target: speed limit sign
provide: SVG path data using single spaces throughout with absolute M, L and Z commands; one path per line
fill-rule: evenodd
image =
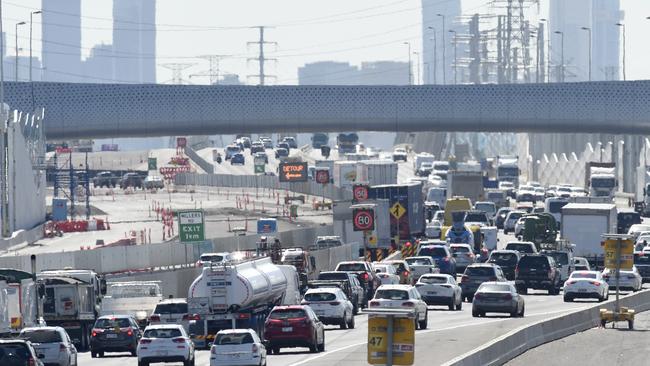
M 353 209 L 353 227 L 354 231 L 370 231 L 374 230 L 375 225 L 374 220 L 374 210 L 362 208 Z
M 353 186 L 353 198 L 355 202 L 363 201 L 367 200 L 369 195 L 369 186 L 365 185 L 358 184 Z
M 330 181 L 329 170 L 327 169 L 317 169 L 315 173 L 315 179 L 317 183 L 322 184 L 328 184 Z

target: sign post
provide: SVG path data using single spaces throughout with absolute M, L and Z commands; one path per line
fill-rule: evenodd
M 601 324 L 604 328 L 607 322 L 624 321 L 628 322 L 629 329 L 633 329 L 633 325 L 635 313 L 634 309 L 622 308 L 619 303 L 620 293 L 619 287 L 620 283 L 620 270 L 632 270 L 634 263 L 634 243 L 631 235 L 611 234 L 603 234 L 605 258 L 604 263 L 606 268 L 614 272 L 615 277 L 616 295 L 614 310 L 600 309 Z
M 415 319 L 415 313 L 411 310 L 391 310 L 378 309 L 367 311 L 369 317 L 368 324 L 367 363 L 375 365 L 384 365 L 388 366 L 399 365 L 411 365 L 414 363 Z

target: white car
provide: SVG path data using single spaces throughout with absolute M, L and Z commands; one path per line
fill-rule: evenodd
M 521 217 L 516 221 L 514 229 L 514 234 L 517 238 L 518 237 L 521 235 L 524 228 L 525 221 L 523 217 Z
M 571 197 L 586 197 L 587 195 L 587 193 L 584 188 L 578 187 L 571 187 Z
M 31 342 L 34 349 L 40 360 L 45 364 L 55 364 L 61 366 L 70 366 L 77 365 L 77 351 L 66 331 L 61 327 L 32 327 L 24 328 L 20 333 L 19 338 L 27 340 Z
M 581 270 L 585 271 L 589 271 L 591 270 L 590 265 L 587 259 L 583 257 L 575 257 L 573 258 L 575 270 L 577 271 Z
M 439 268 L 436 267 L 432 257 L 428 256 L 416 256 L 412 257 L 408 257 L 404 259 L 408 264 L 411 270 L 414 281 L 417 281 L 422 275 L 434 273 L 440 273 Z
M 197 320 L 195 319 L 189 319 L 194 316 L 188 313 L 188 305 L 186 299 L 182 298 L 173 298 L 169 299 L 166 299 L 158 303 L 149 318 L 149 325 L 168 324 L 181 324 L 187 333 L 189 332 L 189 326 L 190 320 Z
M 254 330 L 250 329 L 229 329 L 219 331 L 216 336 L 210 351 L 210 366 L 229 365 L 235 366 L 244 365 L 253 365 L 266 366 L 267 362 L 267 351 L 262 341 Z
M 201 267 L 205 265 L 220 263 L 224 263 L 229 262 L 233 260 L 231 253 L 225 252 L 220 252 L 218 253 L 203 253 L 200 257 L 196 264 L 197 267 Z
M 520 211 L 512 211 L 510 212 L 509 212 L 505 220 L 504 225 L 504 234 L 508 234 L 508 232 L 514 232 L 516 223 L 519 219 L 522 216 L 527 213 Z
M 408 155 L 406 149 L 402 148 L 395 148 L 392 155 L 393 161 L 396 161 L 401 160 L 406 162 L 407 161 L 407 157 Z
M 339 325 L 341 329 L 354 328 L 355 322 L 353 308 L 352 304 L 340 288 L 318 288 L 314 289 L 310 289 L 306 292 L 300 305 L 308 305 L 314 312 L 323 324 Z
M 597 271 L 574 271 L 569 278 L 564 284 L 564 302 L 570 302 L 577 298 L 596 298 L 600 302 L 607 300 L 609 295 L 609 285 L 603 278 L 602 274 Z
M 555 196 L 557 197 L 564 198 L 568 198 L 572 197 L 572 191 L 571 187 L 565 186 L 561 186 L 555 189 Z
M 377 275 L 380 280 L 382 285 L 391 284 L 400 284 L 400 278 L 396 271 L 395 267 L 391 264 L 375 263 L 373 266 Z
M 462 310 L 462 290 L 453 276 L 446 274 L 428 274 L 421 276 L 416 284 L 416 288 L 427 305 L 445 305 L 449 307 L 449 310 Z
M 428 238 L 440 238 L 443 224 L 444 220 L 444 210 L 437 210 L 434 214 L 431 222 L 427 223 L 425 230 L 425 236 Z
M 619 277 L 619 285 L 618 287 L 622 290 L 630 290 L 634 292 L 642 290 L 642 278 L 637 269 L 636 266 L 633 266 L 632 270 L 621 270 Z M 604 269 L 602 273 L 603 278 L 608 284 L 611 289 L 616 289 L 616 278 L 614 272 L 608 269 Z
M 630 227 L 628 231 L 628 235 L 630 235 L 634 236 L 634 240 L 635 239 L 642 235 L 643 232 L 650 231 L 650 225 L 648 224 L 635 224 Z
M 374 297 L 369 303 L 368 307 L 371 309 L 389 309 L 412 310 L 415 312 L 415 323 L 416 329 L 426 329 L 428 321 L 428 310 L 427 305 L 422 299 L 418 291 L 414 286 L 406 285 L 381 285 L 377 290 Z
M 138 344 L 137 348 L 138 366 L 143 366 L 158 362 L 182 362 L 188 366 L 193 366 L 195 362 L 195 351 L 193 342 L 190 339 L 183 326 L 174 324 L 167 324 L 163 325 L 150 325 L 146 327 L 143 336 Z

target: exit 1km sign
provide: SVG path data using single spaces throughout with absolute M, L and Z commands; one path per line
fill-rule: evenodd
M 185 243 L 200 242 L 205 240 L 204 223 L 204 215 L 202 210 L 187 210 L 185 211 L 179 211 L 178 214 L 179 232 L 180 242 Z

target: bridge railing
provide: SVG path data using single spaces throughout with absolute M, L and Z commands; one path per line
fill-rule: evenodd
M 184 151 L 187 156 L 196 164 L 207 173 L 210 174 L 214 173 L 214 165 L 205 159 L 199 156 L 193 149 L 189 147 L 185 147 Z

